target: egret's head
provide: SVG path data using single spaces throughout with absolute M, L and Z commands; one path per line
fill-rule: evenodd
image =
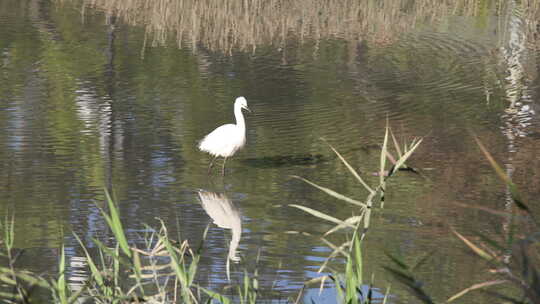
M 239 107 L 247 110 L 250 111 L 250 110 L 247 105 L 247 100 L 243 96 L 239 96 L 241 97 L 236 98 L 235 105 L 239 106 Z

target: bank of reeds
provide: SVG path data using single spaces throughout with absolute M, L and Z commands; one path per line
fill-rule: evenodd
M 277 0 L 222 1 L 196 0 L 55 0 L 60 3 L 82 1 L 82 10 L 89 8 L 101 10 L 110 16 L 116 16 L 128 24 L 143 26 L 150 42 L 155 45 L 161 45 L 172 39 L 180 46 L 187 43 L 195 51 L 200 47 L 229 54 L 235 49 L 254 51 L 258 46 L 273 45 L 276 49 L 286 46 L 289 38 L 298 39 L 301 43 L 305 40 L 316 41 L 334 37 L 338 37 L 350 42 L 353 50 L 360 40 L 366 39 L 380 43 L 388 43 L 394 41 L 403 33 L 420 23 L 432 23 L 450 15 L 474 16 L 483 15 L 503 15 L 506 7 L 506 1 L 459 0 L 455 1 L 362 0 L 328 1 L 307 0 L 299 1 Z M 528 0 L 515 4 L 524 8 L 524 19 L 534 23 L 540 11 L 537 2 Z

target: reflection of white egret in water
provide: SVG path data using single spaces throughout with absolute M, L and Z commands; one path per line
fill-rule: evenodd
M 232 233 L 232 237 L 229 248 L 228 259 L 237 262 L 241 259 L 235 254 L 240 241 L 242 229 L 241 224 L 241 216 L 239 210 L 225 194 L 199 190 L 198 194 L 203 208 L 206 212 L 213 220 L 216 225 L 222 228 L 230 229 Z

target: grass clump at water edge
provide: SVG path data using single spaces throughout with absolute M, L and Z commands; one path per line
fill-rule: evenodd
M 107 246 L 97 239 L 92 238 L 92 242 L 97 248 L 97 254 L 92 255 L 79 237 L 75 234 L 84 254 L 83 260 L 90 272 L 88 277 L 77 288 L 69 287 L 66 278 L 66 265 L 64 247 L 61 248 L 58 272 L 55 277 L 45 277 L 23 270 L 15 269 L 14 264 L 23 251 L 14 254 L 13 241 L 15 237 L 13 218 L 5 220 L 2 226 L 4 247 L 3 255 L 7 260 L 9 267 L 0 267 L 0 280 L 3 284 L 0 298 L 7 303 L 47 303 L 51 302 L 64 304 L 73 303 L 83 303 L 90 298 L 92 303 L 171 303 L 179 301 L 183 303 L 198 303 L 198 297 L 193 293 L 196 288 L 193 282 L 196 274 L 200 255 L 191 249 L 187 242 L 176 244 L 169 238 L 165 226 L 162 221 L 160 230 L 153 232 L 145 238 L 146 246 L 144 250 L 130 246 L 120 220 L 119 211 L 111 196 L 106 192 L 108 211 L 100 210 L 114 236 L 114 244 L 112 248 Z

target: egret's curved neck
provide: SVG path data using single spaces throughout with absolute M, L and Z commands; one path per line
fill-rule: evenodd
M 236 120 L 236 125 L 243 130 L 245 130 L 245 122 L 243 114 L 240 106 L 236 106 L 235 104 L 234 113 Z

